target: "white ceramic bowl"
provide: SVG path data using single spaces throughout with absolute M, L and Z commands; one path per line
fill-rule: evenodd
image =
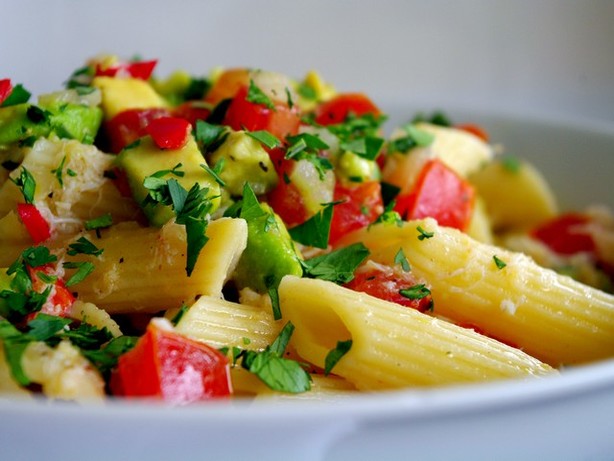
M 92 2 L 26 0 L 2 3 L 4 23 L 0 29 L 0 77 L 12 77 L 37 93 L 53 90 L 92 53 L 109 52 L 160 59 L 162 75 L 180 66 L 201 74 L 216 65 L 246 65 L 285 72 L 298 77 L 313 67 L 342 90 L 366 92 L 391 113 L 393 122 L 404 122 L 416 112 L 443 108 L 456 120 L 482 122 L 496 142 L 502 142 L 511 154 L 528 158 L 544 172 L 566 209 L 599 202 L 614 206 L 610 183 L 614 167 L 614 58 L 612 51 L 614 2 L 606 0 L 565 1 L 553 0 L 525 0 L 341 1 L 314 0 L 294 2 L 237 0 L 230 2 L 144 0 Z M 288 401 L 199 405 L 174 409 L 154 403 L 114 403 L 94 407 L 63 403 L 23 402 L 0 397 L 0 459 L 13 460 L 238 460 L 348 460 L 535 459 L 614 460 L 614 361 L 609 361 L 565 371 L 561 376 L 526 382 L 509 382 L 428 390 L 408 390 L 320 402 Z

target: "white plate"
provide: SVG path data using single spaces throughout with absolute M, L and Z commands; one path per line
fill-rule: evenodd
M 84 460 L 123 459 L 152 461 L 206 459 L 317 460 L 472 459 L 567 459 L 606 460 L 614 458 L 614 364 L 614 360 L 564 371 L 561 376 L 532 381 L 508 382 L 426 390 L 409 390 L 358 396 L 323 402 L 289 400 L 200 404 L 183 408 L 172 408 L 153 403 L 111 403 L 104 406 L 78 406 L 74 404 L 11 401 L 5 398 L 0 399 L 0 458 L 9 460 Z M 481 122 L 491 132 L 493 140 L 504 142 L 509 153 L 529 159 L 539 166 L 562 198 L 562 206 L 577 208 L 597 201 L 614 207 L 613 195 L 610 189 L 611 174 L 614 170 L 614 127 L 608 124 L 529 119 L 520 116 L 450 111 L 455 120 Z M 415 109 L 388 105 L 393 123 L 405 121 Z

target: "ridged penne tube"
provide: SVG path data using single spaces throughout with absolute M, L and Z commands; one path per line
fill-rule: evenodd
M 247 227 L 245 221 L 238 219 L 223 218 L 211 222 L 206 230 L 209 240 L 202 250 L 191 276 L 186 276 L 186 237 L 184 227 L 170 222 L 162 228 L 143 228 L 134 223 L 121 223 L 103 232 L 100 239 L 93 233 L 86 234 L 87 238 L 104 251 L 99 257 L 89 257 L 95 266 L 94 271 L 81 282 L 72 286 L 81 300 L 93 303 L 111 313 L 157 312 L 186 304 L 190 305 L 201 295 L 221 297 L 222 289 L 246 245 L 247 237 Z M 83 260 L 87 258 L 80 255 L 74 259 Z
M 438 226 L 434 219 L 408 222 L 402 227 L 406 235 L 404 239 L 393 242 L 386 248 L 376 247 L 371 256 L 375 261 L 391 264 L 400 247 L 409 261 L 413 272 L 429 284 L 434 302 L 434 313 L 462 324 L 474 325 L 489 335 L 519 347 L 528 353 L 554 366 L 584 363 L 614 356 L 614 296 L 575 281 L 569 277 L 541 267 L 526 255 L 478 242 L 457 230 Z M 372 240 L 377 236 L 385 241 L 390 230 L 380 225 L 370 228 Z M 419 239 L 419 225 L 424 231 L 432 233 L 432 238 Z M 396 228 L 393 232 L 397 238 L 399 233 Z
M 188 310 L 181 318 L 176 327 L 177 331 L 189 337 L 206 343 L 218 348 L 223 347 L 239 347 L 243 349 L 262 350 L 273 342 L 277 336 L 283 324 L 274 321 L 272 311 L 268 309 L 226 301 L 218 297 L 202 296 Z
M 519 350 L 474 332 L 408 308 L 339 286 L 331 282 L 285 276 L 279 287 L 280 305 L 285 318 L 293 322 L 296 327 L 291 343 L 302 357 L 318 366 L 323 367 L 327 353 L 336 346 L 338 341 L 352 340 L 352 346 L 334 367 L 333 372 L 353 383 L 358 389 L 367 390 L 398 388 L 410 386 L 425 386 L 546 375 L 554 371 L 548 366 Z

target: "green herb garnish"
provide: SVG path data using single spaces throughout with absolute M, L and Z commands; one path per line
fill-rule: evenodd
M 352 344 L 352 339 L 344 341 L 338 341 L 336 347 L 328 352 L 325 359 L 325 366 L 324 373 L 327 377 L 330 374 L 333 368 L 339 361 L 351 348 Z
M 301 261 L 305 276 L 325 280 L 331 281 L 338 284 L 343 284 L 347 283 L 353 279 L 355 270 L 370 254 L 369 250 L 361 243 L 356 243 L 345 247 L 341 248 L 326 254 L 315 257 L 307 260 Z

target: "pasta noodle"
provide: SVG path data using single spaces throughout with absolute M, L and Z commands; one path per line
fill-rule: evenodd
M 301 83 L 279 73 L 243 68 L 221 70 L 201 80 L 180 72 L 163 81 L 151 75 L 157 61 L 125 61 L 107 55 L 90 61 L 70 78 L 66 90 L 41 96 L 36 104 L 15 95 L 11 80 L 0 79 L 0 352 L 0 391 L 28 396 L 38 388 L 49 398 L 99 401 L 107 396 L 162 398 L 174 404 L 232 396 L 254 399 L 338 399 L 365 392 L 413 387 L 445 386 L 505 379 L 557 379 L 560 368 L 614 357 L 614 244 L 614 221 L 609 212 L 559 213 L 555 197 L 539 171 L 529 164 L 502 158 L 480 128 L 453 124 L 440 114 L 420 116 L 384 138 L 382 111 L 361 93 L 339 93 L 312 71 Z
M 463 324 L 476 326 L 492 336 L 521 348 L 528 353 L 555 366 L 594 361 L 614 354 L 614 296 L 579 283 L 568 277 L 540 267 L 525 255 L 479 243 L 459 231 L 439 226 L 432 220 L 406 222 L 402 227 L 392 230 L 392 235 L 399 238 L 394 242 L 385 226 L 374 226 L 365 232 L 371 235 L 367 241 L 387 242 L 371 249 L 373 260 L 391 264 L 399 248 L 403 249 L 415 273 L 428 280 L 432 288 L 436 314 Z M 418 227 L 433 233 L 432 238 L 419 239 Z M 498 268 L 494 261 L 495 256 L 506 263 L 504 268 Z M 360 234 L 352 239 L 361 240 Z

